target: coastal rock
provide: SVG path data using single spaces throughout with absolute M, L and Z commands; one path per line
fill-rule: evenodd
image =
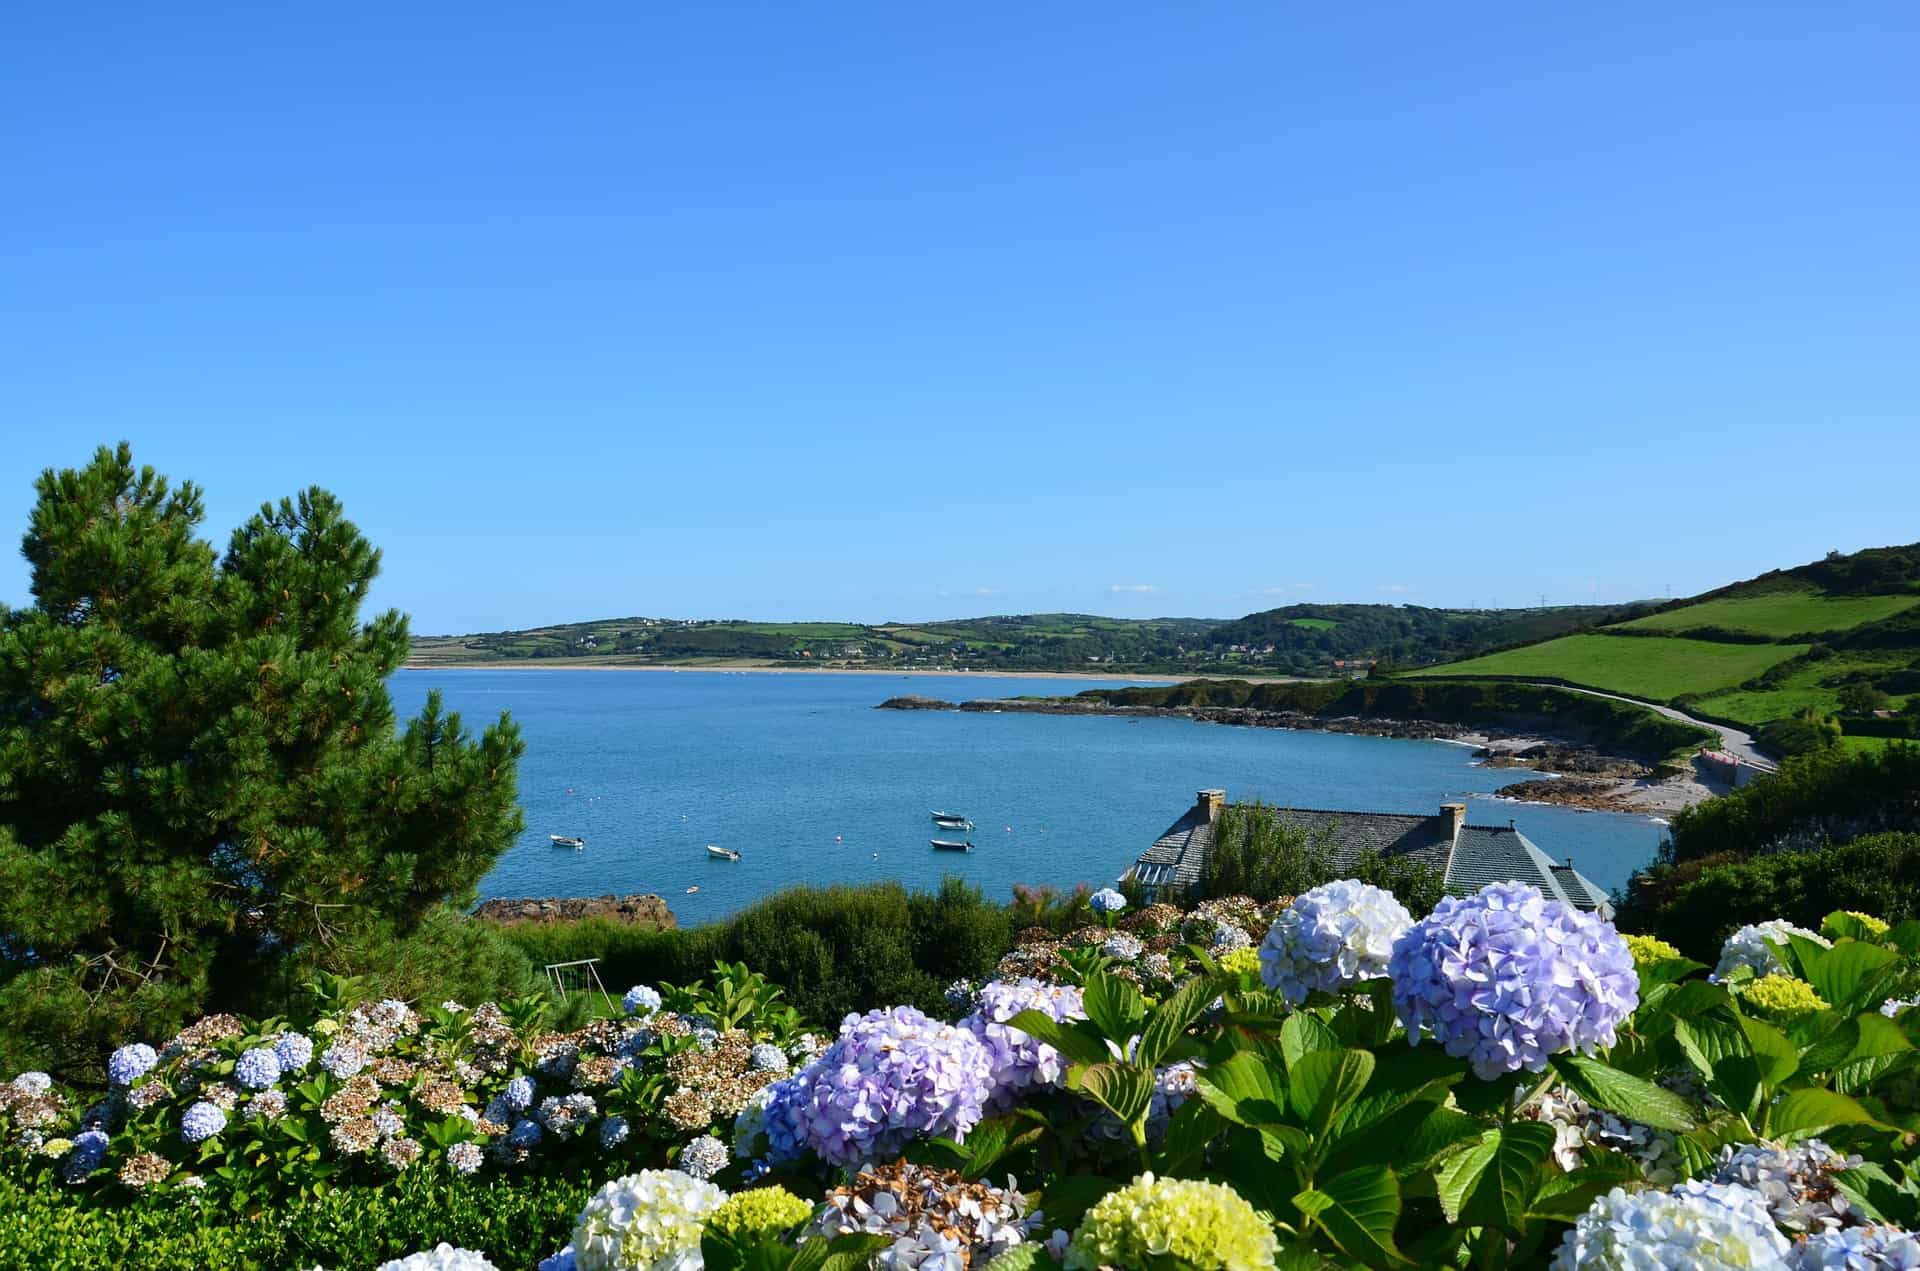
M 948 710 L 961 709 L 955 702 L 915 695 L 906 695 L 890 698 L 880 704 L 876 709 L 905 710 Z
M 1645 765 L 1620 757 L 1604 755 L 1590 748 L 1551 743 L 1542 743 L 1515 750 L 1489 751 L 1483 748 L 1475 754 L 1482 759 L 1482 766 L 1493 768 L 1525 768 L 1537 771 L 1596 777 L 1637 778 L 1648 776 L 1651 770 Z
M 675 929 L 678 921 L 660 895 L 648 893 L 620 896 L 495 899 L 484 902 L 472 913 L 474 918 L 499 924 L 567 922 L 590 918 L 599 918 L 618 923 L 661 929 Z

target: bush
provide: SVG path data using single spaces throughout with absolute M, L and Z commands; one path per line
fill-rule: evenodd
M 786 990 L 786 1001 L 815 1025 L 833 1026 L 848 1013 L 884 1004 L 912 1004 L 932 1011 L 943 1007 L 945 987 L 955 979 L 984 977 L 1012 944 L 1013 916 L 1007 907 L 987 902 L 977 888 L 950 878 L 934 893 L 910 893 L 898 884 L 790 888 L 763 899 L 723 922 L 686 930 L 640 930 L 601 920 L 546 925 L 524 924 L 504 929 L 504 935 L 537 965 L 598 956 L 601 977 L 614 994 L 634 983 L 684 983 L 705 974 L 716 961 L 744 961 Z
M 1370 851 L 1342 868 L 1324 843 L 1315 841 L 1301 828 L 1286 822 L 1280 810 L 1257 802 L 1225 806 L 1215 825 L 1215 841 L 1199 891 L 1206 896 L 1247 895 L 1263 903 L 1288 898 L 1337 879 L 1352 878 L 1389 890 L 1413 912 L 1428 913 L 1444 894 L 1444 877 L 1436 870 L 1403 858 L 1387 858 Z
M 0 1255 L 6 1266 L 63 1271 L 134 1265 L 149 1271 L 204 1271 L 208 1268 L 368 1267 L 444 1242 L 485 1253 L 497 1267 L 530 1267 L 568 1242 L 574 1217 L 601 1180 L 590 1178 L 522 1177 L 463 1180 L 419 1169 L 379 1188 L 353 1188 L 250 1212 L 228 1211 L 213 1204 L 106 1203 L 49 1186 L 28 1188 L 0 1174 Z
M 1662 858 L 1672 864 L 1727 853 L 1743 856 L 1783 848 L 1807 850 L 1881 831 L 1920 831 L 1920 747 L 1895 744 L 1876 754 L 1828 750 L 1787 760 L 1779 774 L 1762 777 L 1726 796 L 1687 810 L 1674 817 L 1669 842 L 1662 847 Z

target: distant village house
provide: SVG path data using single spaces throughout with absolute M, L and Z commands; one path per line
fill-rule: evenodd
M 1369 850 L 1385 857 L 1410 859 L 1440 872 L 1449 895 L 1468 895 L 1493 882 L 1520 881 L 1536 887 L 1546 896 L 1610 920 L 1612 913 L 1606 892 L 1567 863 L 1557 863 L 1510 823 L 1504 826 L 1468 825 L 1466 803 L 1442 803 L 1436 815 L 1288 809 L 1278 811 L 1280 821 L 1305 831 L 1311 841 L 1325 846 L 1338 869 L 1350 868 Z M 1173 899 L 1185 894 L 1203 879 L 1214 840 L 1214 827 L 1227 801 L 1223 789 L 1200 790 L 1195 803 L 1137 859 L 1121 878 L 1139 883 L 1152 896 Z

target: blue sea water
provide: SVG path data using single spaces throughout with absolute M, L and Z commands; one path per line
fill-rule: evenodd
M 1604 888 L 1615 888 L 1653 855 L 1663 830 L 1646 818 L 1495 800 L 1489 792 L 1537 773 L 1477 768 L 1464 745 L 1202 724 L 1183 720 L 874 710 L 886 697 L 910 693 L 966 699 L 1073 693 L 1103 683 L 1082 679 L 770 673 L 430 669 L 398 672 L 391 683 L 397 709 L 411 716 L 433 688 L 476 729 L 509 710 L 528 746 L 519 774 L 527 829 L 480 887 L 483 897 L 659 892 L 686 925 L 718 919 L 787 884 L 896 880 L 921 888 L 958 873 L 1001 898 L 1017 883 L 1109 883 L 1208 786 L 1293 807 L 1427 813 L 1447 799 L 1468 798 L 1471 824 L 1515 824 L 1552 857 L 1568 858 Z M 933 851 L 929 810 L 960 810 L 977 822 L 970 854 Z M 741 850 L 737 864 L 709 860 L 709 842 Z M 582 852 L 551 847 L 554 833 L 586 838 Z

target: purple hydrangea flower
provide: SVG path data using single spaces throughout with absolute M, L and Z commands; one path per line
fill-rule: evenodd
M 1797 1271 L 1908 1271 L 1920 1267 L 1920 1240 L 1907 1231 L 1887 1226 L 1865 1226 L 1818 1234 L 1807 1239 L 1796 1252 L 1794 1265 Z
M 531 1105 L 535 1094 L 535 1086 L 531 1079 L 523 1075 L 513 1078 L 507 1085 L 502 1097 L 507 1107 L 514 1111 L 523 1111 Z
M 897 1154 L 913 1139 L 939 1135 L 961 1139 L 979 1120 L 991 1090 L 992 1063 L 988 1050 L 970 1030 L 934 1021 L 909 1006 L 847 1016 L 838 1040 L 802 1072 L 774 1085 L 765 1128 L 776 1155 L 791 1156 L 808 1147 L 828 1162 L 849 1167 Z
M 273 1050 L 283 1075 L 300 1072 L 306 1069 L 313 1059 L 314 1043 L 307 1037 L 297 1032 L 285 1032 L 278 1035 L 273 1042 Z
M 1469 898 L 1445 898 L 1427 918 L 1412 926 L 1395 943 L 1390 961 L 1394 1000 L 1411 1042 L 1417 1044 L 1423 1031 L 1435 1037 L 1451 1056 L 1469 1058 L 1477 1076 L 1488 1080 L 1520 1070 L 1541 1071 L 1552 1054 L 1614 1044 L 1616 1026 L 1638 1005 L 1638 982 L 1630 951 L 1611 924 L 1545 897 L 1529 884 L 1508 882 L 1489 885 Z
M 191 1105 L 182 1116 L 180 1133 L 183 1140 L 190 1144 L 197 1144 L 217 1135 L 224 1130 L 227 1120 L 225 1112 L 213 1103 L 202 1100 Z
M 281 1075 L 281 1068 L 274 1050 L 266 1047 L 255 1047 L 244 1052 L 235 1063 L 233 1077 L 236 1083 L 249 1090 L 258 1091 L 267 1089 L 276 1085 Z
M 1090 895 L 1088 904 L 1097 914 L 1117 914 L 1129 907 L 1125 896 L 1114 888 L 1103 888 Z
M 1051 985 L 1032 978 L 989 982 L 980 989 L 978 1009 L 958 1025 L 978 1037 L 990 1056 L 992 1087 L 988 1102 L 995 1111 L 1012 1107 L 1029 1088 L 1053 1088 L 1062 1082 L 1069 1064 L 1057 1050 L 1006 1022 L 1027 1009 L 1038 1011 L 1057 1021 L 1086 1019 L 1081 989 L 1074 986 Z
M 107 1063 L 107 1072 L 111 1083 L 118 1087 L 126 1087 L 152 1069 L 159 1060 L 153 1047 L 144 1043 L 133 1043 L 114 1050 Z

